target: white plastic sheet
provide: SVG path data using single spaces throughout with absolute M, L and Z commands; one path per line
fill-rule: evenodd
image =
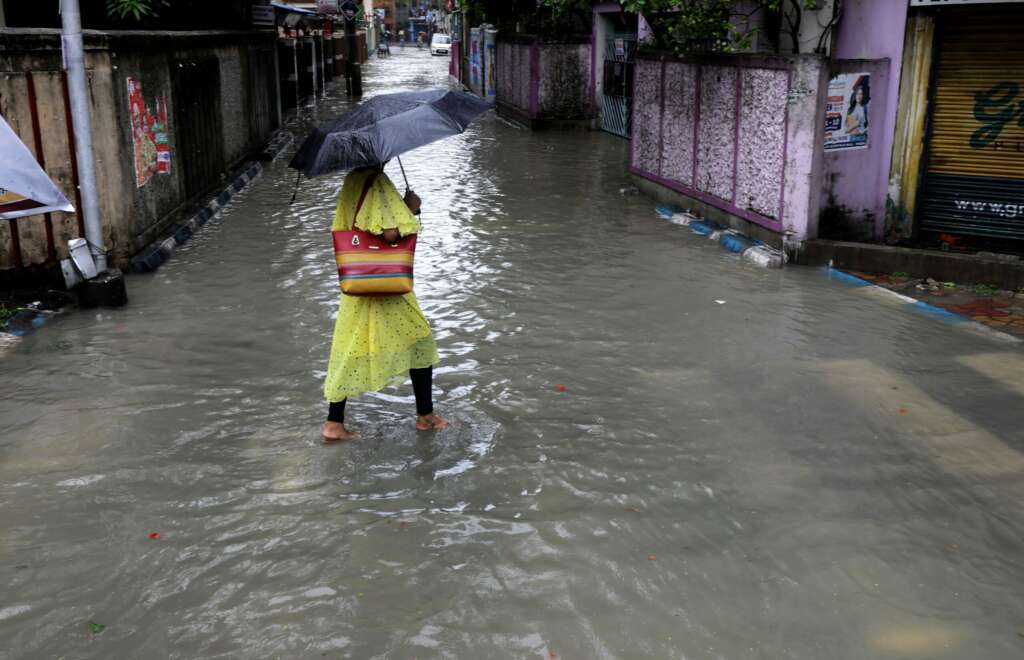
M 63 194 L 38 164 L 34 156 L 13 131 L 0 114 L 0 220 L 8 220 L 20 217 L 55 211 L 74 212 L 74 208 Z

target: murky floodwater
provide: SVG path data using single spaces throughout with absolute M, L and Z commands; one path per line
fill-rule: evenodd
M 294 178 L 281 161 L 155 275 L 129 279 L 131 306 L 121 311 L 77 312 L 31 335 L 4 362 L 0 416 L 0 658 L 223 658 L 1020 658 L 1024 652 L 1024 355 L 1019 348 L 992 342 L 833 283 L 813 270 L 764 271 L 740 264 L 712 243 L 656 218 L 650 199 L 622 196 L 627 143 L 601 134 L 529 133 L 490 117 L 463 136 L 408 155 L 405 166 L 426 207 L 416 290 L 439 339 L 438 407 L 455 425 L 435 435 L 415 433 L 408 388 L 362 397 L 349 405 L 359 442 L 326 448 L 319 442 L 320 392 L 338 295 L 328 231 L 340 176 L 303 184 L 297 203 L 288 205 Z M 447 59 L 395 48 L 395 58 L 366 66 L 368 94 L 445 84 Z M 345 108 L 341 98 L 323 101 L 311 120 Z

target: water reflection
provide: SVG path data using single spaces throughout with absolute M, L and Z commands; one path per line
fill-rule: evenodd
M 628 144 L 600 134 L 530 133 L 489 116 L 465 134 L 403 158 L 425 208 L 416 289 L 442 349 L 438 403 L 454 426 L 431 436 L 413 431 L 409 386 L 360 397 L 350 406 L 359 441 L 327 449 L 319 444 L 320 390 L 338 296 L 328 229 L 342 175 L 304 183 L 292 205 L 293 174 L 279 162 L 155 275 L 130 278 L 131 304 L 126 310 L 75 313 L 30 336 L 2 362 L 5 377 L 0 413 L 0 565 L 7 599 L 0 606 L 1 657 L 536 657 L 623 658 L 1018 657 L 1024 610 L 1021 513 L 1013 479 L 1024 440 L 1019 421 L 1024 380 L 1011 366 L 1019 355 L 869 299 L 805 270 L 764 271 L 745 266 L 713 244 L 657 219 L 649 199 L 620 196 Z M 445 61 L 396 48 L 394 58 L 366 66 L 367 94 L 444 84 Z M 346 107 L 336 96 L 296 122 L 298 132 Z M 996 458 L 1008 474 L 980 472 Z M 90 619 L 108 626 L 100 636 L 87 632 Z M 956 429 L 937 428 L 936 420 L 955 420 Z

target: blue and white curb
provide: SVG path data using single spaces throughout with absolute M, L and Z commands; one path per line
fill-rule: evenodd
M 995 340 L 1011 343 L 1018 343 L 1022 341 L 1019 337 L 994 329 L 965 316 L 897 292 L 873 283 L 846 272 L 829 267 L 824 267 L 821 272 L 831 280 L 852 288 L 861 290 L 867 295 L 900 304 L 912 312 L 925 315 L 943 322 Z
M 706 237 L 719 243 L 723 248 L 732 253 L 737 254 L 746 262 L 765 268 L 780 268 L 787 262 L 783 252 L 774 249 L 758 241 L 735 230 L 723 228 L 713 222 L 704 220 L 689 212 L 679 212 L 676 208 L 664 205 L 657 207 L 657 213 L 663 218 L 674 224 L 687 227 L 695 234 Z
M 172 229 L 167 237 L 154 242 L 131 259 L 130 271 L 136 273 L 153 272 L 169 259 L 176 249 L 185 243 L 212 219 L 220 216 L 221 212 L 236 194 L 244 190 L 261 176 L 265 166 L 260 162 L 253 162 L 203 208 L 188 220 Z M 260 155 L 266 161 L 273 161 L 293 143 L 294 137 L 289 131 L 279 131 L 270 141 Z
M 14 349 L 23 337 L 41 327 L 64 311 L 64 308 L 55 311 L 38 309 L 32 305 L 18 309 L 7 320 L 7 332 L 0 332 L 0 358 L 4 357 Z
M 263 170 L 263 165 L 257 162 L 252 164 L 195 215 L 185 222 L 173 228 L 168 237 L 155 242 L 131 259 L 131 272 L 138 273 L 153 272 L 171 257 L 175 250 L 186 242 L 212 219 L 219 216 L 223 208 L 229 204 L 233 196 L 259 178 Z

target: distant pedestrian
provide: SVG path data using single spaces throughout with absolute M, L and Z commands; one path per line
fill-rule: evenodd
M 416 402 L 416 429 L 423 430 L 446 428 L 448 422 L 434 413 L 432 397 L 432 370 L 439 357 L 431 329 L 413 293 L 401 295 L 362 297 L 342 295 L 334 333 L 324 393 L 329 405 L 328 420 L 321 431 L 326 442 L 351 440 L 354 436 L 343 423 L 347 398 L 366 392 L 380 390 L 407 374 L 411 378 Z M 379 236 L 390 243 L 421 231 L 421 226 L 417 216 L 422 202 L 414 192 L 408 191 L 403 199 L 380 165 L 353 170 L 346 177 L 337 206 L 332 231 L 348 231 L 354 228 Z

